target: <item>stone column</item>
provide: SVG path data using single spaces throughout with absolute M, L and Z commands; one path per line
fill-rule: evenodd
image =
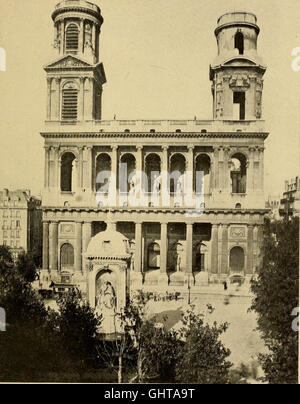
M 81 272 L 82 270 L 82 224 L 81 222 L 77 222 L 76 225 L 76 232 L 75 251 L 75 272 Z
M 247 254 L 246 273 L 248 275 L 252 275 L 254 272 L 253 248 L 253 241 L 254 231 L 254 227 L 253 225 L 249 225 L 248 227 L 247 242 Z
M 46 146 L 44 147 L 45 151 L 45 167 L 44 180 L 44 184 L 45 188 L 48 188 L 50 186 L 49 179 L 49 169 L 50 151 L 50 147 Z
M 86 252 L 92 236 L 92 223 L 88 222 L 84 222 L 82 228 L 82 235 L 83 233 L 82 242 L 82 251 L 84 255 Z
M 254 190 L 254 151 L 255 151 L 254 147 L 249 147 L 249 157 L 247 171 L 247 186 L 246 193 L 248 194 Z
M 49 267 L 50 271 L 57 271 L 58 269 L 58 223 L 56 222 L 52 222 L 50 223 L 49 232 L 50 237 L 49 244 Z
M 64 54 L 65 46 L 65 22 L 63 19 L 61 22 L 61 27 L 60 31 L 61 33 L 61 37 L 60 54 L 62 55 Z
M 61 119 L 61 86 L 61 78 L 56 78 L 55 81 L 56 81 L 57 91 L 57 113 L 56 111 L 57 120 L 60 121 Z
M 143 276 L 142 274 L 143 270 L 143 260 L 142 256 L 143 252 L 143 240 L 142 223 L 137 222 L 135 226 L 135 246 L 134 267 L 134 272 L 131 272 L 131 280 L 132 284 L 134 284 L 133 288 L 138 288 L 142 286 Z
M 265 148 L 264 147 L 260 147 L 259 150 L 260 169 L 260 190 L 263 190 L 264 188 L 264 152 Z
M 84 87 L 85 79 L 84 77 L 80 77 L 80 88 L 78 100 L 78 120 L 84 121 L 85 116 L 84 113 L 85 109 L 84 107 L 85 95 L 85 91 Z
M 167 287 L 168 283 L 167 267 L 168 253 L 168 224 L 166 223 L 161 223 L 161 241 L 160 262 L 160 269 L 159 284 L 164 283 Z
M 212 192 L 217 191 L 219 187 L 219 171 L 218 173 L 219 165 L 219 151 L 218 147 L 214 147 L 214 158 L 212 168 Z
M 81 57 L 83 53 L 84 36 L 84 20 L 81 18 L 79 22 L 79 51 Z
M 163 151 L 161 169 L 162 178 L 161 193 L 161 206 L 168 207 L 170 207 L 170 200 L 169 202 L 170 197 L 168 191 L 168 181 L 169 165 L 168 150 L 168 146 L 163 146 L 162 149 Z
M 136 228 L 135 241 L 136 245 L 135 256 L 135 271 L 142 273 L 143 272 L 142 263 L 142 236 L 143 238 L 142 229 L 142 223 L 136 223 Z
M 112 198 L 112 205 L 118 206 L 118 202 L 119 198 L 118 197 L 118 177 L 119 165 L 118 150 L 118 146 L 114 145 L 113 147 L 112 145 L 111 160 L 111 166 L 112 180 L 111 184 L 112 192 L 115 192 L 115 194 Z
M 186 226 L 186 273 L 190 273 L 189 274 L 193 273 L 193 223 L 188 223 Z
M 228 236 L 229 224 L 228 226 L 227 224 L 222 226 L 222 250 L 221 269 L 221 274 L 229 274 L 228 249 Z
M 143 206 L 142 189 L 143 169 L 144 169 L 143 158 L 143 146 L 138 145 L 137 147 L 136 162 L 137 181 L 138 185 L 138 190 L 139 190 L 136 194 L 137 202 L 139 206 Z
M 52 94 L 51 90 L 52 82 L 52 78 L 47 78 L 47 120 L 51 120 L 51 98 Z
M 193 188 L 195 175 L 194 172 L 194 147 L 192 146 L 188 146 L 188 159 L 186 167 L 187 174 L 186 179 L 187 183 L 184 184 L 184 193 L 185 207 L 188 203 L 189 207 L 194 207 L 193 204 L 193 192 L 194 186 Z
M 218 226 L 217 224 L 213 224 L 212 227 L 212 231 L 211 250 L 211 268 L 212 274 L 218 274 Z
M 45 270 L 49 271 L 49 222 L 45 221 L 43 223 L 43 270 Z

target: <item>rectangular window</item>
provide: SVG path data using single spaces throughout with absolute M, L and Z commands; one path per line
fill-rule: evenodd
M 19 228 L 20 228 L 20 222 L 18 219 L 16 222 L 16 227 Z
M 8 211 L 5 209 L 3 212 L 3 217 L 8 217 Z
M 14 229 L 15 227 L 15 221 L 13 221 L 15 220 L 11 221 L 11 228 Z
M 16 216 L 16 217 L 20 218 L 20 211 L 17 211 Z
M 20 232 L 18 230 L 16 233 L 16 237 L 19 238 L 20 238 Z
M 234 92 L 233 95 L 234 111 L 233 116 L 234 120 L 245 120 L 245 92 Z
M 7 231 L 4 231 L 3 233 L 3 237 L 6 238 L 7 238 Z

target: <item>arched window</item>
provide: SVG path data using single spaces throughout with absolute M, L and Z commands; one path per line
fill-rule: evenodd
M 180 195 L 179 194 L 183 193 L 184 189 L 183 177 L 185 172 L 186 160 L 184 156 L 181 154 L 177 153 L 172 156 L 170 166 L 170 192 L 173 193 Z
M 74 266 L 74 249 L 72 245 L 67 243 L 61 246 L 61 267 L 62 271 L 64 269 L 73 268 Z
M 135 174 L 136 166 L 136 161 L 134 155 L 133 155 L 129 153 L 125 153 L 121 158 L 121 165 L 122 163 L 119 181 L 119 184 L 121 193 L 128 193 L 132 188 L 136 186 L 136 178 Z
M 148 182 L 148 189 L 147 187 L 148 193 L 152 193 L 154 192 L 159 193 L 161 185 L 160 183 L 161 165 L 161 160 L 159 156 L 156 154 L 152 153 L 147 156 L 145 163 L 146 166 L 145 169 Z
M 205 195 L 210 193 L 210 179 L 211 165 L 211 161 L 209 156 L 205 154 L 202 154 L 197 157 L 196 162 L 195 188 L 195 190 L 198 194 L 202 193 L 202 189 Z M 204 181 L 203 187 L 200 182 Z
M 77 24 L 71 23 L 73 24 L 69 24 L 66 30 L 66 52 L 69 53 L 75 53 L 78 51 L 79 43 L 79 28 Z
M 76 121 L 78 117 L 78 90 L 77 86 L 73 83 L 69 83 L 63 88 L 62 95 L 62 120 L 67 121 Z
M 231 270 L 236 272 L 240 272 L 244 270 L 245 262 L 245 256 L 243 248 L 237 246 L 237 247 L 232 248 L 232 249 L 230 252 L 230 268 Z
M 231 171 L 230 176 L 231 174 L 232 189 L 232 193 L 237 194 L 242 194 L 246 193 L 247 170 L 247 162 L 246 158 L 243 154 L 239 153 L 232 155 L 231 164 Z
M 151 269 L 159 269 L 160 267 L 160 247 L 158 243 L 152 243 L 148 248 L 148 268 Z
M 101 153 L 97 158 L 96 163 L 96 191 L 100 190 L 100 189 L 104 190 L 105 194 L 109 192 L 108 188 L 110 179 L 111 171 L 111 159 L 109 155 L 105 153 Z
M 235 210 L 236 209 L 240 210 L 242 207 L 243 206 L 239 203 L 238 202 L 235 206 Z
M 64 192 L 71 192 L 73 191 L 74 181 L 74 171 L 75 173 L 74 165 L 75 157 L 73 153 L 68 152 L 64 154 L 63 155 L 61 159 L 61 191 Z
M 244 36 L 242 32 L 237 32 L 235 36 L 235 49 L 238 49 L 240 55 L 243 55 L 244 53 Z

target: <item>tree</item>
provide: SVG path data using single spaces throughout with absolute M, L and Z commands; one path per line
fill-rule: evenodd
M 184 342 L 181 349 L 178 353 L 178 357 L 176 365 L 176 382 L 183 383 L 212 384 L 225 384 L 229 383 L 229 371 L 233 364 L 226 360 L 231 354 L 230 350 L 225 348 L 219 338 L 228 328 L 228 324 L 223 324 L 219 326 L 215 323 L 212 327 L 204 324 L 202 316 L 194 313 L 192 307 L 183 318 L 183 326 L 179 333 L 180 340 Z
M 54 323 L 59 331 L 62 342 L 66 350 L 74 360 L 78 363 L 79 367 L 83 365 L 87 366 L 95 363 L 97 355 L 96 346 L 96 338 L 97 330 L 100 325 L 101 319 L 97 318 L 94 311 L 87 302 L 83 300 L 80 292 L 75 290 L 63 296 L 58 300 L 59 312 L 54 320 Z
M 29 254 L 24 253 L 26 252 L 22 252 L 18 257 L 16 264 L 16 269 L 19 273 L 25 280 L 26 281 L 30 283 L 34 281 L 35 280 L 37 275 L 36 266 L 33 257 Z
M 257 279 L 252 281 L 252 291 L 255 296 L 251 308 L 258 313 L 258 329 L 261 333 L 269 352 L 265 355 L 260 355 L 260 360 L 268 382 L 274 384 L 296 384 L 298 380 L 298 333 L 292 329 L 292 309 L 299 307 L 299 218 L 292 218 L 291 220 L 275 221 L 266 220 L 264 232 L 263 251 L 263 265 L 259 271 Z

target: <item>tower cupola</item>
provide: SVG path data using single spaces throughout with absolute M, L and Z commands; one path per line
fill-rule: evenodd
M 103 22 L 103 17 L 102 19 L 100 8 L 94 4 L 83 0 L 64 0 L 56 6 L 52 16 L 54 22 L 55 30 L 54 46 L 57 50 L 59 55 L 70 54 L 76 55 L 92 63 L 97 63 L 99 60 L 99 41 L 101 26 Z
M 254 120 L 261 119 L 262 115 L 262 100 L 263 76 L 266 70 L 262 59 L 257 52 L 257 47 L 258 37 L 260 30 L 257 24 L 257 19 L 254 14 L 245 12 L 235 12 L 225 14 L 218 19 L 217 26 L 215 32 L 218 48 L 218 55 L 210 67 L 210 78 L 212 82 L 213 106 L 213 111 L 214 119 L 231 120 Z

